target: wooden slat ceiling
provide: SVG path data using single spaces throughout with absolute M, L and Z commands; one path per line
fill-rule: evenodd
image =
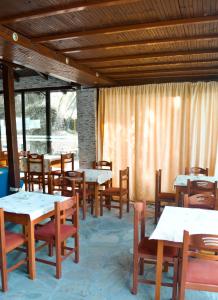
M 157 82 L 175 80 L 216 79 L 218 75 L 218 0 L 212 0 L 91 0 L 87 1 L 81 0 L 72 1 L 62 0 L 18 0 L 0 0 L 0 58 L 30 67 L 39 71 L 87 86 L 105 86 L 125 84 L 136 84 L 146 82 Z M 18 41 L 13 41 L 12 36 L 13 32 L 18 33 Z

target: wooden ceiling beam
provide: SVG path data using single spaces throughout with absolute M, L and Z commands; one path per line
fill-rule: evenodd
M 94 0 L 86 1 L 82 0 L 84 1 L 79 1 L 75 2 L 65 5 L 60 5 L 51 7 L 43 8 L 37 10 L 29 11 L 6 17 L 0 18 L 0 24 L 9 24 L 17 22 L 26 21 L 30 20 L 35 19 L 63 14 L 76 12 L 85 10 L 93 8 L 101 8 L 118 5 L 124 5 L 129 3 L 133 3 L 138 1 L 140 0 Z
M 88 68 L 88 67 L 80 65 L 78 62 L 73 59 L 48 48 L 42 45 L 33 44 L 30 39 L 29 39 L 25 37 L 20 34 L 16 34 L 11 30 L 1 25 L 0 26 L 0 35 L 3 39 L 18 45 L 24 47 L 41 55 L 57 62 L 68 66 L 72 68 L 72 71 L 79 71 L 83 73 L 85 78 L 85 76 L 93 79 L 93 83 L 95 82 L 101 84 L 104 82 L 108 83 L 112 83 L 112 81 L 104 76 L 98 73 L 97 73 L 93 70 Z
M 184 71 L 188 71 L 192 72 L 193 71 L 216 70 L 218 71 L 218 65 L 216 66 L 208 66 L 204 67 L 200 66 L 198 67 L 180 68 L 162 69 L 161 70 L 157 69 L 141 70 L 130 71 L 126 72 L 123 72 L 105 73 L 111 76 L 119 76 L 133 74 L 133 75 L 144 74 L 154 72 L 162 73 L 163 72 L 171 72 Z
M 153 58 L 169 57 L 184 56 L 192 55 L 209 54 L 218 54 L 218 49 L 216 48 L 214 49 L 205 49 L 195 50 L 185 51 L 165 52 L 150 53 L 140 54 L 126 55 L 120 56 L 116 56 L 95 58 L 90 58 L 77 60 L 78 63 L 100 63 L 117 61 L 130 60 L 142 59 Z
M 52 41 L 71 39 L 80 37 L 85 36 L 90 36 L 100 34 L 106 35 L 111 34 L 126 32 L 130 32 L 140 30 L 160 28 L 164 28 L 168 27 L 184 25 L 199 24 L 218 22 L 218 15 L 208 16 L 179 19 L 176 19 L 161 21 L 141 23 L 126 25 L 117 26 L 102 28 L 98 28 L 94 29 L 62 33 L 53 34 L 42 36 L 32 38 L 32 41 L 39 43 L 43 42 Z
M 189 66 L 190 64 L 213 63 L 218 63 L 218 59 L 206 59 L 204 60 L 200 59 L 202 60 L 192 61 L 188 60 L 184 61 L 173 61 L 157 62 L 132 64 L 130 66 L 129 64 L 121 65 L 103 66 L 97 67 L 96 70 L 100 71 L 104 70 L 105 72 L 103 73 L 107 73 L 109 74 L 114 72 L 112 71 L 107 71 L 107 69 L 115 70 L 118 69 L 125 69 L 121 72 L 126 72 L 126 68 L 130 69 L 140 67 L 159 67 L 171 65 L 176 66 L 186 65 Z
M 166 75 L 166 76 L 177 75 L 178 77 L 182 75 L 186 75 L 199 74 L 199 75 L 206 74 L 206 75 L 217 74 L 218 76 L 218 68 L 214 70 L 207 69 L 192 70 L 174 71 L 176 70 L 169 71 L 171 70 L 166 71 L 156 72 L 151 71 L 151 72 L 138 73 L 132 74 L 128 73 L 117 76 L 118 75 L 114 75 L 111 77 L 115 80 L 122 80 L 122 79 L 143 77 L 144 78 L 145 76 L 149 77 L 156 76 L 160 78 L 161 78 Z M 200 72 L 202 73 L 199 73 Z
M 131 41 L 118 43 L 114 43 L 98 45 L 87 46 L 62 49 L 59 51 L 62 53 L 72 53 L 85 51 L 100 50 L 105 50 L 114 49 L 125 48 L 143 46 L 156 45 L 156 44 L 160 45 L 162 44 L 173 43 L 195 41 L 202 41 L 214 39 L 218 39 L 218 34 L 208 35 L 209 34 L 205 35 L 188 37 L 178 37 L 174 38 L 158 39 L 149 40 Z

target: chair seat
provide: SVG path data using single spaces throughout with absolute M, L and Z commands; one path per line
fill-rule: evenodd
M 38 240 L 50 241 L 55 239 L 55 225 L 54 221 L 51 221 L 42 226 L 37 228 L 35 231 L 35 239 Z M 60 233 L 61 241 L 65 240 L 66 239 L 71 236 L 75 235 L 75 234 L 77 231 L 76 227 L 66 224 L 62 224 L 60 229 Z
M 195 283 L 213 285 L 218 285 L 218 261 L 212 261 L 200 259 L 194 259 L 194 258 L 189 260 L 186 275 L 186 281 L 191 283 Z
M 61 174 L 61 170 L 57 169 L 59 170 L 53 170 L 51 171 L 51 175 L 56 175 L 60 176 Z
M 120 193 L 120 188 L 118 187 L 112 187 L 108 188 L 104 189 L 106 190 L 101 190 L 101 193 L 104 195 L 119 195 Z M 124 194 L 128 193 L 127 192 L 127 189 L 121 189 L 121 193 Z
M 177 196 L 173 193 L 169 193 L 161 192 L 162 193 L 158 193 L 158 199 L 159 199 L 167 201 L 175 201 L 175 196 Z
M 5 234 L 6 253 L 7 253 L 16 248 L 25 243 L 25 236 L 23 234 L 15 233 L 8 231 L 6 231 Z
M 138 248 L 139 254 L 142 255 L 147 255 L 156 257 L 157 255 L 157 240 L 149 240 L 149 238 L 148 237 L 144 237 L 140 242 Z M 175 247 L 171 247 L 165 246 L 164 249 L 164 257 L 167 257 L 172 258 L 177 256 L 178 254 L 178 249 Z

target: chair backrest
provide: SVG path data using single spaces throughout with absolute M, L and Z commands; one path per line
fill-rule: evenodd
M 62 180 L 61 187 L 61 192 L 63 196 L 71 196 L 76 194 L 76 192 L 80 192 L 84 198 L 86 195 L 86 191 L 85 176 L 85 172 L 72 171 L 68 171 L 64 173 L 64 177 L 60 180 Z
M 215 196 L 216 198 L 217 188 L 217 181 L 213 182 L 202 180 L 192 180 L 194 181 L 188 180 L 187 182 L 187 186 L 188 194 L 189 196 L 197 194 L 205 194 L 205 193 L 209 195 L 211 194 Z
M 120 184 L 120 190 L 125 189 L 127 189 L 129 192 L 129 167 L 125 168 L 127 169 L 121 170 L 120 171 L 120 176 L 119 180 Z
M 32 153 L 34 154 L 28 154 L 27 157 L 27 172 L 30 174 L 35 174 L 39 173 L 43 175 L 41 176 L 44 176 L 44 170 L 45 172 L 44 165 L 44 155 L 42 154 L 43 155 Z
M 187 194 L 185 194 L 184 197 L 184 207 L 191 208 L 198 208 L 211 209 L 215 209 L 216 207 L 216 197 L 213 195 L 202 194 L 198 194 L 190 196 Z
M 206 169 L 199 167 L 193 167 L 187 168 L 186 166 L 185 171 L 185 175 L 194 174 L 192 175 L 197 175 L 201 174 L 207 176 L 208 176 L 209 170 L 208 168 L 204 168 Z
M 61 171 L 62 175 L 65 171 L 73 171 L 74 169 L 74 153 L 68 153 L 64 154 L 61 154 Z
M 94 161 L 93 164 L 93 169 L 99 169 L 108 170 L 112 170 L 112 162 L 106 161 Z
M 181 289 L 183 289 L 184 291 L 186 281 L 186 277 L 188 265 L 189 258 L 195 259 L 194 258 L 213 261 L 218 261 L 218 255 L 214 254 L 218 252 L 218 235 L 204 234 L 199 234 L 189 235 L 189 232 L 185 231 L 184 232 L 183 241 L 182 262 L 181 285 Z M 198 289 L 198 285 L 200 286 L 202 290 L 203 283 L 199 284 L 197 282 L 192 284 L 194 289 Z M 208 270 L 204 270 L 207 271 L 208 273 Z M 213 270 L 210 271 L 213 272 Z
M 134 205 L 134 252 L 135 254 L 138 250 L 138 245 L 140 241 L 144 238 L 145 234 L 146 216 L 146 202 L 135 202 Z M 140 231 L 139 229 L 140 227 Z
M 63 201 L 61 201 L 55 202 L 55 220 L 56 236 L 59 236 L 60 238 L 60 228 L 61 224 L 64 224 L 67 218 L 68 220 L 69 216 L 72 218 L 72 223 L 78 230 L 79 228 L 79 203 L 78 194 L 76 194 L 76 195 Z

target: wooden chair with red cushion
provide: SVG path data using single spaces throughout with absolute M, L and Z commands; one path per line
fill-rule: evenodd
M 194 175 L 201 175 L 199 174 L 203 175 L 208 176 L 209 170 L 207 167 L 206 169 L 199 167 L 193 167 L 187 168 L 186 166 L 185 171 L 185 175 L 193 174 Z
M 5 293 L 8 289 L 8 273 L 14 270 L 20 266 L 20 265 L 25 263 L 27 262 L 27 258 L 21 260 L 14 265 L 13 265 L 9 268 L 7 268 L 7 254 L 12 251 L 21 246 L 27 243 L 26 237 L 22 234 L 12 232 L 8 231 L 5 231 L 4 214 L 4 212 L 2 208 L 0 208 L 0 265 L 1 273 L 2 289 Z
M 112 162 L 106 161 L 94 161 L 93 164 L 93 169 L 97 169 L 108 170 L 112 170 Z
M 184 231 L 183 248 L 182 256 L 180 277 L 179 284 L 179 300 L 185 300 L 185 290 L 188 289 L 205 291 L 214 292 L 218 292 L 218 255 L 216 254 L 218 251 L 218 235 L 200 234 L 189 235 L 188 231 Z
M 213 195 L 202 194 L 198 194 L 190 196 L 187 194 L 185 194 L 184 197 L 184 207 L 189 208 L 197 208 L 213 210 L 216 209 L 217 204 L 216 203 L 216 197 Z
M 156 264 L 157 260 L 157 240 L 151 240 L 145 235 L 146 217 L 146 202 L 136 202 L 134 205 L 134 241 L 133 264 L 133 282 L 132 293 L 137 294 L 138 283 L 155 284 L 154 280 L 145 279 L 143 278 L 139 278 L 139 275 L 144 275 L 144 264 L 148 263 L 149 264 Z M 173 283 L 162 283 L 163 286 L 173 287 L 172 296 L 172 300 L 176 299 L 177 291 L 177 285 L 178 263 L 178 248 L 165 246 L 164 249 L 164 263 L 174 268 L 173 279 Z
M 176 197 L 175 193 L 162 192 L 161 189 L 161 184 L 162 170 L 160 169 L 156 171 L 155 176 L 155 223 L 156 225 L 161 214 L 161 207 L 163 207 L 166 205 L 175 205 L 175 197 Z
M 39 241 L 45 241 L 49 245 L 55 245 L 56 253 L 56 258 L 55 262 L 49 261 L 44 259 L 36 258 L 37 261 L 51 265 L 56 266 L 56 278 L 61 278 L 62 269 L 61 266 L 61 262 L 69 256 L 70 254 L 75 253 L 75 262 L 78 263 L 79 261 L 79 212 L 78 195 L 77 195 L 63 201 L 55 202 L 55 218 L 51 221 L 40 227 L 36 228 L 35 233 L 35 239 Z M 65 242 L 70 237 L 74 238 L 74 242 L 75 246 L 71 247 L 66 246 Z M 72 224 L 66 224 L 66 217 L 69 216 L 69 212 L 71 212 L 71 216 Z
M 119 210 L 119 217 L 122 218 L 123 210 L 123 204 L 126 203 L 127 207 L 127 212 L 129 212 L 129 167 L 125 168 L 127 169 L 121 170 L 120 169 L 119 183 L 119 187 L 106 187 L 105 190 L 100 190 L 100 213 L 102 217 L 103 215 L 103 207 L 120 209 Z M 112 202 L 120 203 L 117 205 L 111 205 L 111 201 Z
M 187 183 L 187 191 L 189 196 L 197 194 L 201 194 L 214 195 L 216 198 L 217 192 L 217 181 L 213 182 L 208 181 L 204 180 L 192 180 L 194 181 L 188 180 Z

